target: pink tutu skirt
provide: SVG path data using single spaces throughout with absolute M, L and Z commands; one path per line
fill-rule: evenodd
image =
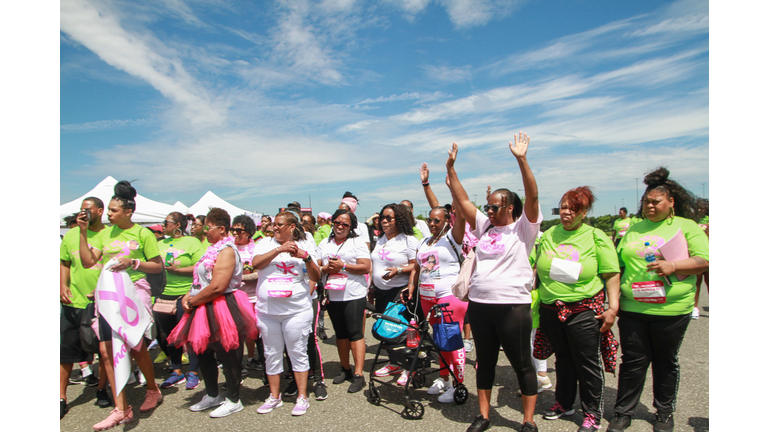
M 225 293 L 212 301 L 194 308 L 191 313 L 184 314 L 182 318 L 167 338 L 168 342 L 174 344 L 177 348 L 189 343 L 194 351 L 199 354 L 203 352 L 214 344 L 220 343 L 224 350 L 228 351 L 238 348 L 241 342 L 247 339 L 255 340 L 259 335 L 254 314 L 254 309 L 247 295 L 243 291 L 237 290 L 231 293 Z

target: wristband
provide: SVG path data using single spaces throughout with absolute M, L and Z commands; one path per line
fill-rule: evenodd
M 343 271 L 347 270 L 346 269 L 346 263 L 344 263 L 342 270 Z
M 306 259 L 309 254 L 308 251 L 305 251 L 305 252 L 302 257 L 301 259 L 303 260 L 307 260 Z
M 676 267 L 674 263 L 675 262 L 671 262 L 673 266 L 673 272 L 671 273 L 675 273 L 676 271 Z
M 131 261 L 135 262 L 135 264 L 133 264 L 133 269 L 136 270 L 137 270 L 140 264 L 140 260 L 136 259 Z
M 424 183 L 422 183 L 423 187 L 429 186 L 431 184 L 428 182 Z

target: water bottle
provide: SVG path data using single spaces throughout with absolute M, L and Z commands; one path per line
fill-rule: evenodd
M 410 324 L 407 330 L 407 337 L 406 346 L 409 348 L 417 348 L 419 344 L 420 338 L 417 331 L 416 327 L 416 323 L 414 319 L 411 319 Z
M 167 267 L 171 265 L 172 265 L 174 257 L 172 252 L 170 250 L 166 253 L 165 260 L 165 266 Z M 171 243 L 170 247 L 172 248 L 173 246 Z
M 652 263 L 656 261 L 656 256 L 655 251 L 652 247 L 651 249 L 649 242 L 645 242 L 645 247 L 643 251 L 646 264 L 648 264 Z M 651 270 L 648 273 L 649 277 L 654 277 L 655 273 L 655 271 Z

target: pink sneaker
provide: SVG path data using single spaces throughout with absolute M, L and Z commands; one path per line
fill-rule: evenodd
M 397 381 L 397 385 L 404 386 L 406 385 L 408 378 L 408 373 L 407 371 L 403 371 Z
M 162 402 L 163 398 L 162 394 L 159 389 L 156 391 L 152 391 L 148 390 L 144 403 L 140 406 L 140 412 L 146 412 L 151 410 L 155 408 Z
M 402 368 L 399 366 L 394 366 L 390 364 L 387 364 L 387 365 L 380 369 L 375 372 L 375 376 L 380 377 L 394 375 L 401 372 Z
M 134 421 L 134 419 L 131 406 L 128 406 L 125 411 L 120 411 L 116 408 L 110 412 L 109 416 L 103 421 L 93 426 L 95 431 L 102 431 L 110 429 L 121 424 L 129 423 Z

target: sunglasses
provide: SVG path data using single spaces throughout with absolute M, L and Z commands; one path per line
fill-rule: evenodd
M 434 218 L 427 218 L 426 221 L 427 225 L 428 224 L 434 223 L 437 224 L 445 220 Z
M 218 228 L 222 226 L 212 226 L 204 225 L 203 228 L 205 232 L 207 232 L 215 228 Z
M 388 222 L 391 222 L 396 218 L 390 215 L 385 215 L 387 216 L 381 216 L 381 220 L 384 220 Z
M 333 223 L 335 226 L 339 226 L 344 228 L 348 228 L 352 225 L 349 224 L 337 221 L 333 221 Z
M 512 204 L 510 204 L 500 207 L 496 205 L 484 205 L 483 208 L 486 213 L 488 213 L 490 209 L 491 210 L 495 213 L 497 213 L 502 209 L 510 206 Z
M 248 232 L 244 229 L 240 228 L 234 228 L 230 230 L 230 231 L 238 235 L 242 233 L 246 233 Z
M 266 231 L 262 233 L 265 234 L 263 235 L 270 237 L 274 237 L 274 232 L 270 231 Z
M 172 220 L 164 220 L 162 224 L 164 227 L 171 223 L 178 225 L 179 224 Z

